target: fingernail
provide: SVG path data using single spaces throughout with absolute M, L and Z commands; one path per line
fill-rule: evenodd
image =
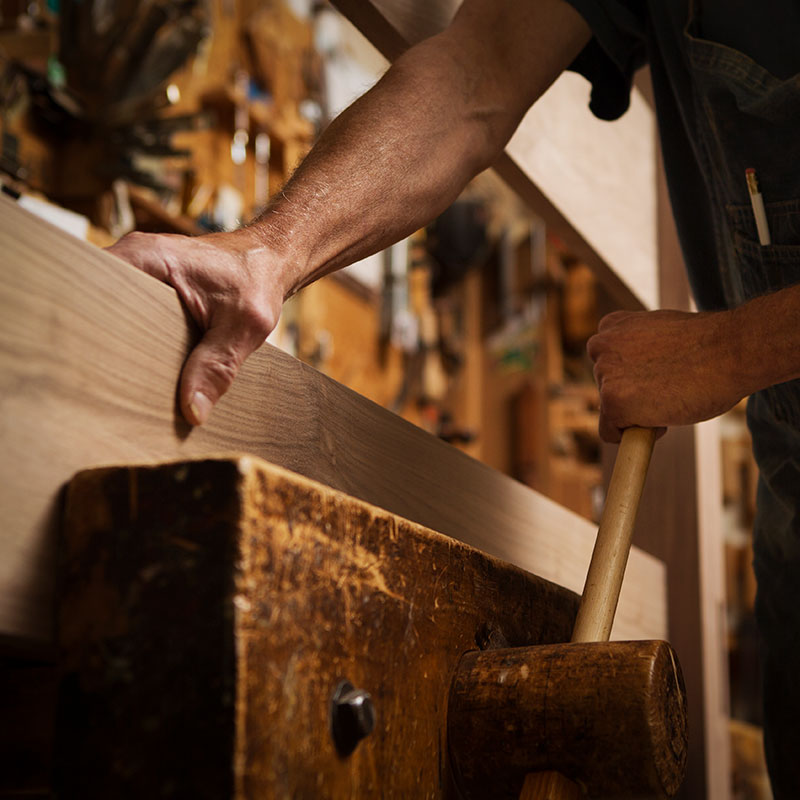
M 203 393 L 196 391 L 193 395 L 189 404 L 189 408 L 194 418 L 194 424 L 201 425 L 206 422 L 210 414 L 212 407 L 211 401 Z

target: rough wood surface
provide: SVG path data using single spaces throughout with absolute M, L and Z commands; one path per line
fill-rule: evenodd
M 103 252 L 41 222 L 5 198 L 0 199 L 0 433 L 4 449 L 0 467 L 0 504 L 5 516 L 0 538 L 0 635 L 47 641 L 52 640 L 55 532 L 60 490 L 76 471 L 93 465 L 152 461 L 234 451 L 249 452 L 472 545 L 576 591 L 582 588 L 596 530 L 593 525 L 518 483 L 482 465 L 273 348 L 264 347 L 248 363 L 205 427 L 191 431 L 179 418 L 175 400 L 177 376 L 193 335 L 173 290 Z M 614 633 L 617 638 L 666 638 L 663 564 L 640 551 L 632 554 Z
M 463 653 L 482 647 L 518 647 L 562 641 L 569 636 L 578 604 L 575 594 L 401 518 L 250 456 L 149 467 L 96 470 L 80 474 L 69 488 L 66 510 L 61 635 L 64 660 L 58 736 L 58 797 L 86 800 L 156 797 L 197 798 L 454 798 L 447 756 L 445 708 L 452 679 Z M 347 758 L 337 755 L 330 734 L 329 706 L 334 689 L 342 678 L 371 693 L 378 722 Z
M 573 73 L 564 74 L 530 110 L 494 168 L 562 236 L 576 254 L 594 268 L 621 305 L 632 308 L 657 308 L 658 291 L 656 216 L 656 167 L 654 114 L 638 91 L 633 90 L 629 111 L 612 125 L 594 117 L 588 108 L 590 87 L 586 80 Z M 335 0 L 335 4 L 389 61 L 395 58 L 411 45 L 440 31 L 450 22 L 461 0 Z
M 57 676 L 55 668 L 48 665 L 10 660 L 0 662 L 0 798 L 26 798 L 30 800 L 50 798 L 53 738 L 54 732 Z
M 559 773 L 550 771 L 529 774 L 526 778 L 518 800 L 578 800 L 585 796 L 578 785 L 564 777 Z
M 459 666 L 451 691 L 448 715 L 450 749 L 466 798 L 518 798 L 527 774 L 544 770 L 556 770 L 585 788 L 590 797 L 672 797 L 683 778 L 687 751 L 686 702 L 680 669 L 671 647 L 662 641 L 554 645 L 467 653 Z M 535 781 L 541 787 L 555 781 L 550 771 L 546 780 Z M 550 796 L 540 787 L 540 797 Z

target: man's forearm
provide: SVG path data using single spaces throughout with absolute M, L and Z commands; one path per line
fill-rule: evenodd
M 796 285 L 752 300 L 729 313 L 728 329 L 734 354 L 732 365 L 735 378 L 744 396 L 773 385 L 800 377 L 800 285 Z
M 409 59 L 399 61 L 374 88 L 332 122 L 304 163 L 256 223 L 270 247 L 277 249 L 287 270 L 287 294 L 312 280 L 391 244 L 419 228 L 448 206 L 472 176 L 487 166 L 503 146 L 490 120 L 475 117 L 471 102 L 452 97 L 453 86 L 463 92 L 461 76 L 452 74 L 456 68 L 447 52 L 437 52 L 435 42 L 429 42 Z
M 174 287 L 204 333 L 183 367 L 180 390 L 181 409 L 191 424 L 202 424 L 221 395 L 228 389 L 244 359 L 261 344 L 277 322 L 284 298 L 314 279 L 379 250 L 427 223 L 454 200 L 469 179 L 495 159 L 530 105 L 571 62 L 591 36 L 587 24 L 566 0 L 464 0 L 448 30 L 410 49 L 371 91 L 333 122 L 290 182 L 255 223 L 238 231 L 192 238 L 166 235 L 128 234 L 114 246 L 113 253 Z
M 482 0 L 465 4 L 449 29 L 404 53 L 374 88 L 332 123 L 284 189 L 254 226 L 283 265 L 286 295 L 317 278 L 387 246 L 424 225 L 450 205 L 471 178 L 495 161 L 529 106 L 570 62 L 590 36 L 588 29 L 572 8 L 559 0 L 539 0 L 522 7 Z M 549 34 L 537 38 L 537 27 Z
M 608 441 L 618 441 L 621 430 L 634 425 L 657 427 L 692 424 L 724 413 L 744 397 L 764 388 L 800 377 L 800 289 L 798 285 L 753 300 L 733 310 L 702 313 L 667 311 L 613 313 L 601 320 L 598 333 L 587 343 L 601 397 L 601 436 Z

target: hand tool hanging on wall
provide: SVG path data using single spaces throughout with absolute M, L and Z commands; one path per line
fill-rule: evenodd
M 90 119 L 120 124 L 140 116 L 140 104 L 151 102 L 170 74 L 183 64 L 208 32 L 210 16 L 207 0 L 149 0 L 143 3 L 124 2 L 108 4 L 62 0 L 60 15 L 60 59 L 65 68 L 69 87 L 81 96 Z
M 148 50 L 152 45 L 158 32 L 169 19 L 167 3 L 161 2 L 145 2 L 134 14 L 127 29 L 110 54 L 103 82 L 104 94 L 116 98 L 124 95 L 128 85 L 136 75 Z
M 113 3 L 96 0 L 62 0 L 59 12 L 59 56 L 65 83 L 53 82 L 50 76 L 27 70 L 25 76 L 33 102 L 32 107 L 36 121 L 59 148 L 72 148 L 77 141 L 80 152 L 92 153 L 90 169 L 76 170 L 81 180 L 74 180 L 68 169 L 61 170 L 48 191 L 54 196 L 72 196 L 78 186 L 82 196 L 100 196 L 115 179 L 124 178 L 136 184 L 174 194 L 174 186 L 164 176 L 172 167 L 154 159 L 188 158 L 190 151 L 172 146 L 170 138 L 175 131 L 209 127 L 211 116 L 203 114 L 162 117 L 165 106 L 177 101 L 166 90 L 169 77 L 191 56 L 210 29 L 209 0 L 148 0 L 139 4 L 128 0 Z

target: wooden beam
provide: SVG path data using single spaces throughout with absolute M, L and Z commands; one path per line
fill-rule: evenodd
M 596 531 L 593 525 L 535 492 L 481 464 L 272 347 L 265 346 L 247 362 L 230 392 L 221 401 L 207 426 L 193 430 L 182 421 L 176 407 L 176 381 L 194 334 L 174 290 L 115 258 L 33 217 L 8 199 L 0 198 L 0 433 L 4 451 L 0 466 L 0 505 L 5 515 L 0 537 L 0 634 L 52 642 L 55 536 L 60 490 L 76 471 L 91 466 L 182 458 L 234 451 L 251 453 L 469 544 L 573 590 L 581 591 Z M 633 552 L 614 630 L 618 638 L 665 638 L 664 565 L 642 552 Z
M 700 622 L 702 629 L 702 659 L 704 694 L 705 749 L 707 754 L 705 774 L 709 797 L 730 800 L 732 793 L 732 742 L 730 726 L 730 699 L 724 564 L 722 466 L 720 428 L 719 418 L 695 425 L 695 443 L 698 507 L 698 556 L 700 580 Z
M 634 309 L 658 307 L 658 287 L 656 216 L 655 129 L 654 114 L 638 91 L 633 89 L 629 111 L 612 125 L 595 118 L 588 108 L 589 84 L 575 73 L 564 73 L 527 114 L 494 169 L 561 236 L 574 253 L 592 267 L 620 307 Z M 411 45 L 441 31 L 450 22 L 461 0 L 333 0 L 335 4 L 387 59 L 394 60 Z

